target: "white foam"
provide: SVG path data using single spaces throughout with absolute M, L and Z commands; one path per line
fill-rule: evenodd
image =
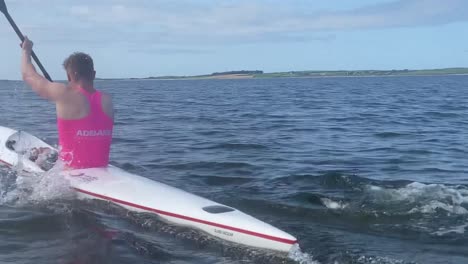
M 313 260 L 312 256 L 309 254 L 302 252 L 302 251 L 297 243 L 296 245 L 295 243 L 289 252 L 288 257 L 294 261 L 300 264 L 320 264 L 320 262 Z
M 441 236 L 452 233 L 459 234 L 464 234 L 467 228 L 468 228 L 468 224 L 464 224 L 464 225 L 457 226 L 450 228 L 440 228 L 438 231 L 431 233 L 438 236 Z
M 52 206 L 51 202 L 56 201 L 70 200 L 75 198 L 75 194 L 71 191 L 69 182 L 58 173 L 61 171 L 61 164 L 58 164 L 48 172 L 42 173 L 27 173 L 15 168 L 16 180 L 12 182 L 12 186 L 6 186 L 0 198 L 0 203 L 18 206 L 32 205 L 45 205 L 49 207 Z M 61 206 L 56 208 L 58 209 L 62 207 Z
M 459 215 L 468 214 L 468 210 L 461 206 L 457 205 L 451 205 L 443 203 L 439 201 L 432 201 L 428 204 L 414 208 L 409 211 L 409 213 L 416 213 L 418 212 L 427 214 L 436 213 L 438 209 L 439 210 L 443 210 L 450 213 Z
M 357 260 L 358 263 L 373 264 L 401 264 L 405 263 L 404 261 L 400 260 L 393 259 L 388 257 L 374 257 L 360 256 Z
M 328 198 L 322 198 L 320 199 L 322 202 L 327 208 L 336 210 L 337 209 L 344 209 L 348 207 L 350 205 L 341 201 L 336 202 Z
M 371 186 L 368 186 L 370 190 L 375 191 L 383 190 L 383 188 L 382 187 L 370 185 Z
M 402 188 L 394 189 L 387 189 L 375 186 L 368 186 L 367 190 L 377 202 L 386 203 L 398 203 L 413 204 L 416 206 L 407 212 L 412 213 L 418 212 L 423 213 L 434 213 L 439 210 L 443 210 L 449 213 L 458 214 L 468 214 L 467 208 L 465 208 L 468 203 L 468 190 L 457 186 L 448 186 L 441 184 L 426 184 L 415 182 L 409 184 Z

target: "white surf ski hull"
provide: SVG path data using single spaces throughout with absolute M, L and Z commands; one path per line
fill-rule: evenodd
M 98 199 L 112 202 L 131 211 L 153 213 L 169 222 L 198 229 L 221 239 L 248 246 L 288 252 L 297 241 L 293 236 L 238 210 L 189 193 L 184 191 L 125 171 L 114 166 L 109 166 L 105 168 L 95 168 L 63 171 L 61 174 L 70 181 L 71 188 L 76 191 L 79 199 Z M 33 148 L 45 147 L 53 148 L 39 139 L 27 133 L 0 126 L 0 162 L 12 167 L 17 165 L 21 162 L 24 170 L 32 172 L 44 172 L 40 167 L 23 155 L 18 155 L 18 152 L 26 152 Z

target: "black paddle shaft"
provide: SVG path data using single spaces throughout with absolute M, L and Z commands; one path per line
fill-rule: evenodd
M 8 11 L 5 3 L 4 0 L 0 0 L 0 10 L 5 16 L 16 33 L 22 42 L 24 41 L 24 35 L 23 35 L 10 15 Z M 51 77 L 50 76 L 45 69 L 39 59 L 34 52 L 33 50 L 31 54 L 31 55 L 35 62 L 42 72 L 44 76 L 47 80 L 52 81 Z

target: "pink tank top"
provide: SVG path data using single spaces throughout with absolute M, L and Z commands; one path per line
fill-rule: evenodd
M 57 118 L 58 131 L 59 135 L 60 155 L 61 159 L 65 162 L 68 167 L 76 169 L 99 167 L 103 167 L 108 166 L 111 141 L 112 141 L 113 121 L 102 109 L 101 96 L 101 92 L 98 91 L 91 93 L 79 87 L 79 91 L 87 98 L 89 104 L 90 110 L 89 114 L 85 117 L 80 119 L 72 120 Z

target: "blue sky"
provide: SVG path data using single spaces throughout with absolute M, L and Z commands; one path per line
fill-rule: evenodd
M 191 75 L 240 69 L 263 70 L 267 72 L 296 70 L 409 69 L 453 67 L 468 67 L 468 0 L 264 0 L 102 0 L 98 1 L 84 0 L 79 1 L 63 0 L 5 0 L 11 14 L 19 26 L 35 43 L 36 52 L 53 78 L 64 79 L 65 75 L 61 67 L 62 60 L 73 51 L 85 51 L 93 56 L 99 77 L 140 77 L 170 75 Z M 19 66 L 20 51 L 17 38 L 5 19 L 1 18 L 0 23 L 0 79 L 20 79 Z

